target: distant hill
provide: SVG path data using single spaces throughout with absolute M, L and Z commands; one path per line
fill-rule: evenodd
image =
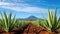
M 20 17 L 20 20 L 33 20 L 40 19 L 34 16 L 29 16 L 29 17 L 22 19 Z
M 25 19 L 29 20 L 33 20 L 38 19 L 37 17 L 33 16 L 29 16 L 29 17 Z

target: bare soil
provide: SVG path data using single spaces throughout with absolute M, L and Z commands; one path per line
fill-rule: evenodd
M 22 34 L 48 34 L 50 33 L 48 32 L 44 29 L 44 27 L 42 27 L 36 26 L 32 24 L 28 24 L 27 29 L 26 27 Z M 46 31 L 46 33 L 44 32 Z
M 22 28 L 23 27 L 14 27 L 12 31 L 13 32 L 3 32 L 0 34 L 57 34 L 54 32 L 50 33 L 44 29 L 44 27 L 34 25 L 30 23 L 31 24 L 29 24 Z

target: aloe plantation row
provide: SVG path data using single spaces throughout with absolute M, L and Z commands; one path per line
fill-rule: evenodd
M 48 18 L 47 20 L 44 16 L 43 18 L 45 19 L 41 20 L 37 19 L 32 21 L 28 20 L 20 20 L 16 19 L 16 14 L 12 19 L 12 13 L 9 13 L 8 16 L 4 10 L 3 15 L 0 11 L 0 18 L 1 16 L 0 21 L 0 33 L 5 32 L 6 33 L 11 32 L 14 30 L 15 32 L 15 29 L 19 28 L 18 29 L 18 30 L 21 29 L 19 32 L 24 31 L 24 27 L 26 27 L 26 25 L 30 24 L 30 23 L 38 27 L 42 27 L 47 31 L 50 33 L 45 33 L 48 34 L 60 34 L 60 18 L 57 18 L 56 12 L 57 14 L 57 9 L 55 9 L 54 13 L 52 12 L 48 9 Z M 45 34 L 44 32 L 42 33 L 40 31 L 40 34 Z M 29 27 L 30 27 L 30 26 L 29 25 Z M 11 34 L 12 33 L 10 33 L 10 34 Z M 36 34 L 37 34 L 37 33 L 36 32 Z M 38 32 L 38 34 L 39 34 L 39 33 Z
M 48 19 L 44 18 L 44 22 L 42 22 L 44 23 L 40 22 L 40 25 L 45 27 L 45 29 L 51 33 L 52 32 L 59 32 L 56 34 L 60 34 L 60 16 L 58 19 L 57 17 L 56 13 L 57 15 L 57 9 L 55 9 L 54 13 L 52 12 L 48 9 Z
M 21 26 L 22 27 L 26 25 L 27 24 L 29 23 L 25 22 L 24 20 L 23 23 L 21 23 L 22 21 L 17 20 L 15 17 L 16 15 L 12 18 L 12 13 L 9 13 L 8 16 L 4 10 L 3 15 L 0 11 L 0 18 L 1 16 L 0 21 L 0 31 L 2 32 L 3 31 L 7 32 L 11 32 L 14 27 L 20 27 Z

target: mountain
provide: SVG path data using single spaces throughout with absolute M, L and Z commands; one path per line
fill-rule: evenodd
M 29 20 L 33 20 L 38 19 L 37 17 L 33 16 L 29 16 L 29 17 L 25 19 Z
M 29 17 L 22 19 L 19 20 L 33 20 L 40 19 L 34 16 L 29 16 Z

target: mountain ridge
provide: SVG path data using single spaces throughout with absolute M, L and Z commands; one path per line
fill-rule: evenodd
M 22 18 L 22 19 L 20 17 L 20 20 L 34 20 L 39 19 L 38 17 L 34 16 L 30 16 L 26 18 Z

